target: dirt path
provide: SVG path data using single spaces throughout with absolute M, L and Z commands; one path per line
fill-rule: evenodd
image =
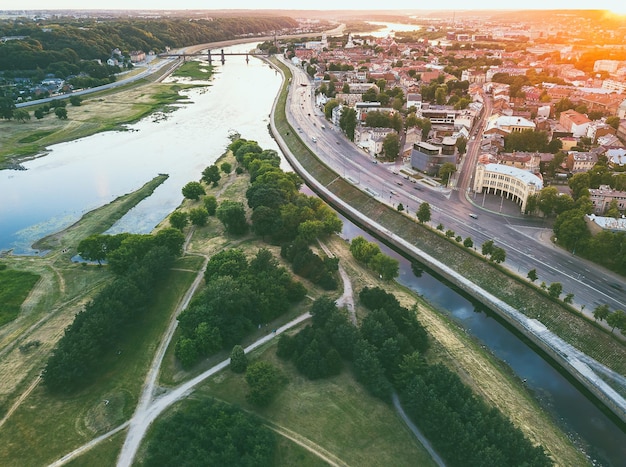
M 267 427 L 284 437 L 299 445 L 334 467 L 348 467 L 349 464 L 346 463 L 331 453 L 307 438 L 303 437 L 297 433 L 279 425 L 273 424 L 266 424 Z
M 41 380 L 41 376 L 37 376 L 33 382 L 20 396 L 14 403 L 4 416 L 0 421 L 0 429 L 4 424 L 21 404 L 32 392 L 37 386 Z
M 353 289 L 351 280 L 347 273 L 341 264 L 339 264 L 338 269 L 343 285 L 343 294 L 336 302 L 337 306 L 345 308 L 348 312 L 353 325 L 357 326 L 357 320 L 355 310 Z M 335 256 L 327 245 L 321 242 L 318 243 L 327 256 L 331 258 Z

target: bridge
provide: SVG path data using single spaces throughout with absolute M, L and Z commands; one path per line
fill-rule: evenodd
M 160 57 L 166 57 L 183 58 L 184 61 L 186 61 L 188 57 L 206 57 L 211 66 L 213 59 L 216 54 L 219 58 L 222 64 L 226 62 L 225 56 L 246 56 L 246 63 L 249 63 L 249 56 L 262 56 L 267 57 L 271 55 L 268 53 L 246 52 L 235 53 L 231 52 L 224 52 L 224 49 L 220 49 L 219 53 L 213 53 L 210 49 L 206 52 L 186 53 L 164 53 L 157 55 Z

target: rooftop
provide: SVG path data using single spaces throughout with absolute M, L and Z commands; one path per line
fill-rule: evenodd
M 541 179 L 536 175 L 530 172 L 510 166 L 499 164 L 489 163 L 485 165 L 485 169 L 490 172 L 493 172 L 514 177 L 521 180 L 527 184 L 533 184 L 539 189 L 543 188 L 543 183 Z

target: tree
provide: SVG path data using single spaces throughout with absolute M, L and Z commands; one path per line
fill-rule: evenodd
M 205 209 L 206 209 L 209 216 L 213 216 L 216 214 L 217 204 L 218 206 L 217 200 L 215 196 L 206 196 L 203 201 Z
M 506 253 L 504 249 L 499 247 L 494 247 L 490 257 L 491 261 L 495 262 L 495 263 L 499 264 L 505 261 L 506 257 Z
M 548 294 L 553 298 L 559 298 L 562 292 L 562 284 L 558 282 L 552 282 L 548 288 Z
M 617 130 L 619 126 L 620 120 L 621 119 L 617 116 L 610 116 L 612 117 L 607 117 L 606 122 L 606 124 L 610 125 L 612 127 Z
M 15 111 L 16 107 L 12 97 L 0 97 L 0 117 L 4 119 L 9 120 L 13 117 L 13 112 Z
M 355 110 L 351 108 L 344 107 L 341 112 L 341 115 L 339 125 L 346 135 L 351 141 L 354 141 L 354 134 L 357 123 L 357 115 Z
M 466 237 L 463 242 L 463 245 L 467 248 L 472 248 L 473 246 L 473 242 L 471 238 L 472 237 Z
M 203 207 L 199 207 L 190 210 L 189 215 L 189 219 L 193 225 L 200 226 L 205 226 L 207 222 L 208 218 L 208 214 L 207 210 Z
M 220 166 L 221 171 L 226 174 L 230 174 L 232 170 L 232 165 L 228 162 L 223 162 Z
M 442 180 L 443 183 L 447 186 L 451 175 L 456 172 L 456 168 L 455 164 L 448 162 L 446 162 L 440 167 L 439 172 L 439 176 Z
M 216 215 L 223 225 L 228 233 L 238 235 L 244 234 L 248 228 L 245 215 L 245 211 L 242 203 L 225 199 L 219 206 L 216 211 Z
M 398 134 L 394 132 L 395 133 L 390 133 L 384 138 L 383 143 L 383 151 L 385 155 L 388 160 L 394 160 L 398 157 L 400 148 Z
M 182 231 L 187 225 L 189 221 L 187 213 L 177 210 L 171 214 L 169 219 L 170 225 L 174 228 Z
M 286 379 L 280 370 L 270 363 L 263 361 L 258 361 L 249 365 L 246 371 L 245 378 L 249 388 L 246 398 L 252 404 L 262 407 L 269 405 L 286 382 Z
M 608 317 L 610 313 L 610 309 L 608 304 L 603 304 L 595 307 L 592 314 L 593 314 L 595 321 L 600 320 L 600 321 L 604 320 Z
M 567 304 L 571 304 L 573 303 L 574 295 L 573 293 L 569 293 L 564 297 L 563 302 Z
M 218 183 L 221 178 L 219 169 L 217 165 L 212 165 L 205 168 L 202 173 L 202 179 L 205 183 L 210 184 L 215 188 L 218 184 Z
M 243 348 L 241 345 L 235 345 L 232 350 L 230 356 L 230 368 L 232 372 L 239 373 L 244 373 L 248 365 L 247 357 Z
M 537 272 L 536 269 L 532 269 L 528 272 L 527 277 L 531 282 L 535 282 L 538 278 Z
M 191 181 L 186 184 L 182 189 L 182 193 L 185 198 L 193 200 L 198 200 L 200 196 L 206 193 L 202 186 L 199 182 Z
M 378 253 L 372 257 L 368 263 L 368 267 L 380 275 L 383 280 L 388 281 L 393 279 L 398 276 L 399 272 L 399 262 L 395 259 L 383 254 L 384 253 Z
M 67 111 L 65 108 L 61 107 L 57 107 L 55 110 L 55 114 L 58 118 L 62 120 L 66 120 L 68 118 L 67 115 Z
M 405 210 L 405 209 L 402 203 L 399 203 L 397 207 L 397 211 L 402 212 Z
M 34 112 L 34 116 L 39 120 L 43 119 L 45 115 L 45 110 L 44 112 L 43 108 L 39 107 Z
M 483 242 L 481 251 L 484 256 L 487 256 L 492 254 L 494 249 L 494 244 L 493 240 L 488 240 L 488 241 Z
M 14 120 L 24 123 L 25 122 L 31 120 L 31 118 L 30 114 L 27 110 L 23 109 L 17 109 L 13 112 L 13 116 Z
M 467 144 L 467 139 L 462 136 L 456 139 L 456 146 L 458 150 L 461 155 L 465 153 L 466 152 Z
M 416 214 L 417 218 L 420 223 L 429 222 L 431 219 L 431 211 L 429 203 L 425 202 L 421 203 Z
M 616 310 L 609 314 L 606 318 L 606 322 L 611 328 L 612 333 L 616 327 L 622 331 L 626 330 L 626 313 L 622 310 Z
M 74 106 L 80 106 L 82 102 L 82 98 L 80 96 L 76 95 L 72 95 L 69 99 L 71 105 Z

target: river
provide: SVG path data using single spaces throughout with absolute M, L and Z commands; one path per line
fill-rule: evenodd
M 158 173 L 168 173 L 170 178 L 115 225 L 112 231 L 148 232 L 182 201 L 181 187 L 189 181 L 199 179 L 201 171 L 220 156 L 229 142 L 228 135 L 233 130 L 269 149 L 279 149 L 267 131 L 268 114 L 280 84 L 280 76 L 264 63 L 254 59 L 247 65 L 243 57 L 227 57 L 226 66 L 219 66 L 210 88 L 189 92 L 193 104 L 181 104 L 175 112 L 146 119 L 129 127 L 129 131 L 104 133 L 51 147 L 48 155 L 25 163 L 25 171 L 0 170 L 0 250 L 13 249 L 15 253 L 34 254 L 30 246 L 34 240 L 72 224 L 84 213 L 138 188 Z M 626 435 L 573 385 L 522 341 L 489 315 L 475 309 L 470 301 L 427 273 L 418 278 L 412 273 L 410 263 L 402 258 L 400 281 L 452 316 L 459 324 L 511 367 L 558 422 L 598 464 L 620 466 L 626 458 Z M 345 220 L 343 236 L 348 238 L 365 233 Z M 244 51 L 254 47 L 249 44 L 225 49 L 232 51 Z M 395 254 L 382 245 L 384 252 Z

